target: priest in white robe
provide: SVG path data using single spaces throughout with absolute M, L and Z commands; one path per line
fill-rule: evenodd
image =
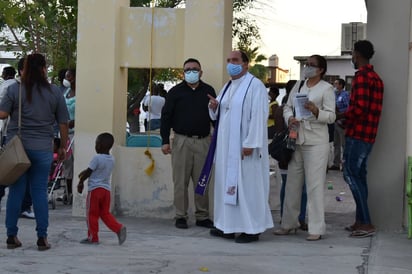
M 260 233 L 273 226 L 273 221 L 269 205 L 269 165 L 267 132 L 268 102 L 267 90 L 263 83 L 248 72 L 248 57 L 242 51 L 232 51 L 227 60 L 227 70 L 232 79 L 223 88 L 217 98 L 210 98 L 209 109 L 210 116 L 214 120 L 218 119 L 218 129 L 215 156 L 215 182 L 214 205 L 214 220 L 215 228 L 210 231 L 211 235 L 225 238 L 234 239 L 237 233 L 241 234 L 234 240 L 239 243 L 246 243 L 257 241 Z

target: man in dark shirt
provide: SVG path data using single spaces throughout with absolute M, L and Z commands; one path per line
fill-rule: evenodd
M 174 203 L 176 210 L 176 219 L 175 226 L 178 228 L 188 228 L 187 222 L 188 216 L 187 212 L 188 206 L 188 189 L 189 181 L 192 180 L 194 190 L 205 161 L 210 143 L 210 137 L 211 123 L 208 106 L 209 100 L 209 96 L 216 97 L 215 90 L 209 85 L 200 80 L 202 73 L 200 62 L 192 58 L 188 58 L 184 63 L 184 75 L 185 79 L 170 90 L 167 95 L 165 104 L 162 110 L 161 121 L 162 153 L 171 155 L 172 168 L 174 188 Z M 204 196 L 194 193 L 196 225 L 209 228 L 213 228 L 213 223 L 210 219 L 209 214 L 209 197 L 207 188 Z M 172 128 L 175 134 L 170 141 L 170 132 Z
M 352 55 L 352 59 L 355 69 L 358 69 L 353 79 L 349 107 L 345 114 L 346 122 L 344 158 L 344 178 L 351 190 L 356 204 L 356 219 L 354 224 L 345 228 L 353 233 L 349 236 L 361 238 L 374 235 L 376 228 L 372 225 L 367 202 L 368 195 L 367 178 L 367 161 L 376 137 L 382 108 L 384 87 L 381 79 L 369 63 L 374 51 L 372 43 L 366 40 L 362 40 L 355 43 Z

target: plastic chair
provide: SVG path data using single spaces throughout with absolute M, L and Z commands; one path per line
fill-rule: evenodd
M 408 210 L 408 238 L 411 239 L 412 237 L 412 158 L 410 155 L 408 158 L 408 159 L 407 181 L 406 182 L 406 192 L 408 199 L 408 206 L 407 204 Z
M 131 135 L 127 137 L 126 142 L 126 146 L 129 147 L 147 147 L 149 144 L 149 147 L 161 147 L 162 145 L 162 140 L 160 136 L 156 135 Z

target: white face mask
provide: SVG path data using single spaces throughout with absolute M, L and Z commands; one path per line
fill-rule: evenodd
M 71 83 L 66 79 L 63 79 L 63 86 L 67 88 L 70 88 L 71 87 Z
M 308 66 L 303 68 L 303 74 L 304 78 L 311 78 L 317 75 L 316 72 L 317 68 L 316 67 Z

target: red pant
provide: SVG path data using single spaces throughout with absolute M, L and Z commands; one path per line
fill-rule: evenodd
M 122 224 L 118 223 L 114 216 L 110 212 L 110 191 L 103 188 L 98 188 L 88 192 L 86 204 L 87 221 L 88 229 L 88 237 L 89 241 L 94 242 L 98 242 L 99 240 L 98 236 L 99 226 L 99 218 L 101 218 L 108 228 L 117 234 L 121 230 Z

